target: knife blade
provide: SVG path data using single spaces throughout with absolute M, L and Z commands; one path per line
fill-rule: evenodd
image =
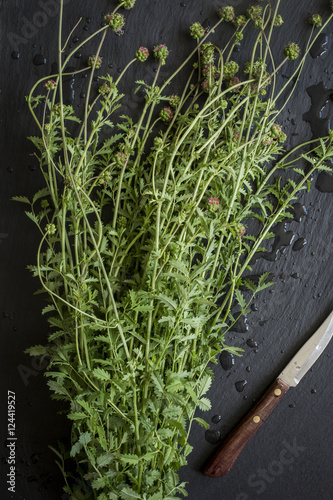
M 283 370 L 259 401 L 249 412 L 226 438 L 221 444 L 204 467 L 203 474 L 209 477 L 220 477 L 225 475 L 230 471 L 243 447 L 256 432 L 274 409 L 290 387 L 295 387 L 317 360 L 329 343 L 333 335 L 333 310 L 320 327 L 300 349 Z

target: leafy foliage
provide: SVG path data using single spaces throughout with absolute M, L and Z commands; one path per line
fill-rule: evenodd
M 27 98 L 30 108 L 40 127 L 41 137 L 32 137 L 46 185 L 30 202 L 25 196 L 14 198 L 31 206 L 26 215 L 36 223 L 43 235 L 36 265 L 30 269 L 40 280 L 50 302 L 43 313 L 53 313 L 49 320 L 53 330 L 47 347 L 37 346 L 30 349 L 30 353 L 49 357 L 48 384 L 56 399 L 65 401 L 72 428 L 71 457 L 75 458 L 98 499 L 172 500 L 186 493 L 176 474 L 191 450 L 188 437 L 193 421 L 207 429 L 208 423 L 195 415 L 196 408 L 210 410 L 210 402 L 206 395 L 212 383 L 212 372 L 208 365 L 222 348 L 238 354 L 238 349 L 224 345 L 224 336 L 240 315 L 245 313 L 254 294 L 270 285 L 265 274 L 255 284 L 244 277 L 256 252 L 272 237 L 271 226 L 287 217 L 290 204 L 311 177 L 313 170 L 327 169 L 326 161 L 333 156 L 332 133 L 306 154 L 299 155 L 311 165 L 305 171 L 298 166 L 296 150 L 284 156 L 283 144 L 275 122 L 280 111 L 274 108 L 278 96 L 269 89 L 267 98 L 262 96 L 267 85 L 268 49 L 259 66 L 254 63 L 258 44 L 265 46 L 272 36 L 267 26 L 267 34 L 260 30 L 251 62 L 245 67 L 249 80 L 230 85 L 223 76 L 223 66 L 231 61 L 211 44 L 204 51 L 210 57 L 205 76 L 192 74 L 169 123 L 164 126 L 158 116 L 160 103 L 169 99 L 166 92 L 168 81 L 157 88 L 158 72 L 153 83 L 137 82 L 147 92 L 142 114 L 136 123 L 128 116 L 117 118 L 123 96 L 110 75 L 104 77 L 103 91 L 90 103 L 90 85 L 87 94 L 88 105 L 83 117 L 77 118 L 72 107 L 64 105 L 57 90 L 50 95 Z M 245 233 L 245 227 L 250 219 L 256 219 L 260 227 L 256 234 Z M 106 125 L 111 133 L 105 141 L 100 140 L 102 129 Z M 41 123 L 35 115 L 44 101 L 45 106 Z M 56 81 L 60 89 L 66 60 Z M 276 14 L 267 9 L 273 24 Z M 280 176 L 290 170 L 290 180 Z M 239 26 L 236 33 L 241 33 L 246 26 Z M 155 141 L 151 147 L 148 139 L 153 136 Z M 65 490 L 74 495 L 67 483 Z M 230 45 L 239 43 L 239 35 Z M 274 71 L 268 78 L 275 80 Z

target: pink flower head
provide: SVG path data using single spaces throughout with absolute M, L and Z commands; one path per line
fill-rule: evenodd
M 156 46 L 155 46 L 153 50 L 154 56 L 159 62 L 160 60 L 160 64 L 163 65 L 165 64 L 165 61 L 169 53 L 167 46 L 163 44 L 161 44 Z
M 229 88 L 234 86 L 238 84 L 239 83 L 241 83 L 238 77 L 233 77 L 229 79 L 227 86 Z M 232 89 L 234 93 L 239 92 L 239 91 L 241 87 L 240 86 L 236 86 L 236 87 Z
M 219 207 L 220 206 L 220 202 L 218 198 L 216 197 L 212 197 L 208 199 L 207 202 L 210 208 L 214 208 L 214 209 Z
M 45 88 L 50 91 L 51 90 L 55 90 L 57 86 L 56 82 L 54 80 L 50 80 L 45 83 Z
M 246 232 L 246 230 L 244 226 L 240 225 L 240 233 L 236 236 L 239 238 L 241 238 Z
M 149 55 L 149 52 L 147 48 L 145 47 L 140 47 L 136 52 L 135 54 L 135 58 L 140 62 L 144 62 L 148 59 Z
M 166 123 L 171 121 L 173 117 L 173 112 L 170 107 L 166 107 L 161 110 L 159 115 L 162 121 Z
M 93 68 L 98 69 L 100 68 L 102 64 L 102 60 L 100 56 L 99 55 L 96 59 L 96 56 L 90 56 L 88 60 L 88 66 Z

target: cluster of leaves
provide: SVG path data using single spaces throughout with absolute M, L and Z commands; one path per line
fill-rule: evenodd
M 28 98 L 30 108 L 40 127 L 41 137 L 32 137 L 46 185 L 31 201 L 23 197 L 15 198 L 32 206 L 27 213 L 43 234 L 36 265 L 30 267 L 49 295 L 49 305 L 42 311 L 53 315 L 48 319 L 54 329 L 47 346 L 29 348 L 30 355 L 49 356 L 50 362 L 46 374 L 55 398 L 66 402 L 72 426 L 72 447 L 70 452 L 98 500 L 116 499 L 171 500 L 186 492 L 176 473 L 191 450 L 188 438 L 193 421 L 207 429 L 209 424 L 195 415 L 195 409 L 208 410 L 211 404 L 205 396 L 212 382 L 212 372 L 208 365 L 222 348 L 239 355 L 239 349 L 224 345 L 224 336 L 240 315 L 246 313 L 254 294 L 269 285 L 264 274 L 257 284 L 243 276 L 249 271 L 252 258 L 272 236 L 271 226 L 291 215 L 287 209 L 316 169 L 327 169 L 325 163 L 333 155 L 332 134 L 305 156 L 309 167 L 301 171 L 291 153 L 282 158 L 283 146 L 277 134 L 275 103 L 278 97 L 271 91 L 265 100 L 262 96 L 263 87 L 267 90 L 268 46 L 262 50 L 271 35 L 260 30 L 250 63 L 246 67 L 248 80 L 227 86 L 222 69 L 229 64 L 233 46 L 240 41 L 232 37 L 229 57 L 211 44 L 210 48 L 215 70 L 212 85 L 203 91 L 200 46 L 209 34 L 203 38 L 188 59 L 197 53 L 199 59 L 180 97 L 167 125 L 158 117 L 159 103 L 168 99 L 166 88 L 172 77 L 160 88 L 156 86 L 158 72 L 153 83 L 137 82 L 146 89 L 147 97 L 138 123 L 124 115 L 115 124 L 110 120 L 121 105 L 120 83 L 107 74 L 102 90 L 91 104 L 89 86 L 84 117 L 78 120 L 70 106 L 62 103 L 62 69 L 52 90 L 41 96 Z M 260 227 L 256 234 L 244 233 L 249 219 L 256 219 Z M 268 29 L 278 13 L 267 9 L 263 23 Z M 291 179 L 281 180 L 279 170 L 291 170 Z M 38 121 L 35 111 L 45 101 L 42 120 Z M 109 138 L 101 142 L 100 137 L 106 126 L 110 131 Z M 69 123 L 75 121 L 77 128 L 70 132 Z M 152 147 L 148 146 L 151 135 L 155 137 Z M 275 80 L 274 70 L 269 76 L 270 82 Z M 64 490 L 73 494 L 68 482 Z M 245 28 L 241 23 L 236 32 Z

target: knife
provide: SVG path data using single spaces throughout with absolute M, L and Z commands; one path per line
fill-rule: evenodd
M 256 432 L 274 409 L 290 387 L 295 387 L 316 361 L 327 346 L 333 335 L 333 311 L 319 328 L 301 348 L 284 369 L 255 406 L 226 438 L 221 444 L 207 463 L 203 471 L 204 475 L 210 477 L 220 477 L 226 475 L 231 469 L 243 447 Z

